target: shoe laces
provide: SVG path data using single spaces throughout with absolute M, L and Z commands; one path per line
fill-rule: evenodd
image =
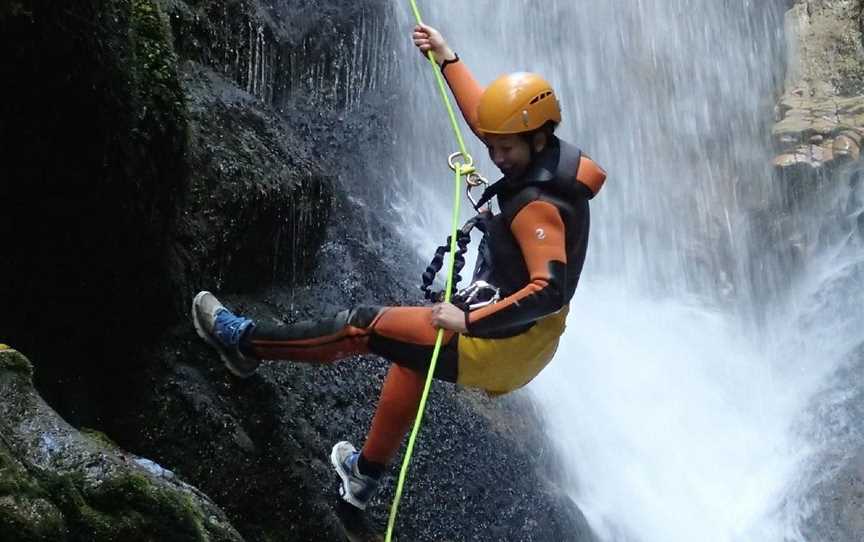
M 224 344 L 235 348 L 239 347 L 240 340 L 243 334 L 252 322 L 250 319 L 233 314 L 230 310 L 223 308 L 217 312 L 214 324 L 214 333 L 220 341 Z

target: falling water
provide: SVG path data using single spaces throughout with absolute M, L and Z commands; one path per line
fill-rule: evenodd
M 278 2 L 258 5 L 256 9 L 247 11 L 242 4 L 228 2 L 214 7 L 208 17 L 202 19 L 198 15 L 183 13 L 188 19 L 181 22 L 193 28 L 192 32 L 208 32 L 210 47 L 196 51 L 203 62 L 267 105 L 287 112 L 299 104 L 324 105 L 327 109 L 352 111 L 367 92 L 389 84 L 393 77 L 394 60 L 391 43 L 394 37 L 394 23 L 388 10 L 366 5 L 356 6 L 353 22 L 343 28 L 330 27 L 298 38 L 275 21 L 291 20 L 293 15 L 289 5 Z M 329 39 L 336 40 L 335 46 L 321 46 Z
M 576 143 L 609 171 L 608 184 L 592 205 L 591 247 L 582 281 L 572 304 L 567 330 L 554 363 L 530 387 L 546 414 L 549 432 L 563 460 L 559 486 L 576 502 L 604 541 L 803 541 L 802 522 L 817 503 L 809 496 L 814 481 L 824 476 L 825 448 L 849 432 L 843 400 L 820 404 L 841 369 L 853 362 L 864 313 L 852 296 L 864 270 L 856 220 L 863 206 L 855 172 L 845 172 L 791 212 L 782 208 L 783 192 L 771 171 L 770 126 L 782 59 L 782 3 L 763 0 L 548 0 L 544 2 L 479 0 L 471 2 L 440 1 L 423 5 L 425 20 L 439 28 L 482 83 L 503 73 L 521 70 L 541 72 L 558 91 L 564 114 L 559 136 Z M 400 71 L 412 95 L 406 101 L 396 152 L 407 158 L 397 173 L 416 182 L 400 185 L 393 207 L 406 219 L 405 234 L 426 254 L 444 238 L 448 225 L 449 177 L 444 160 L 456 148 L 427 66 L 408 43 L 412 15 L 402 1 L 400 31 L 405 33 Z M 491 177 L 496 173 L 479 143 L 470 146 L 482 170 Z M 835 429 L 822 430 L 816 412 L 829 412 Z

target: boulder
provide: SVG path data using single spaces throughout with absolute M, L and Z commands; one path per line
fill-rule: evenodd
M 786 14 L 785 23 L 788 61 L 785 88 L 776 108 L 777 121 L 772 132 L 776 153 L 773 163 L 779 177 L 797 185 L 811 186 L 842 166 L 857 162 L 860 157 L 861 142 L 864 135 L 864 48 L 862 44 L 860 0 L 798 0 Z
M 149 541 L 153 540 L 185 542 L 191 540 L 238 542 L 243 540 L 217 505 L 195 488 L 152 461 L 123 451 L 101 433 L 77 431 L 45 403 L 33 387 L 31 364 L 21 353 L 7 347 L 0 350 L 0 444 L 0 539 L 19 542 L 40 541 L 58 541 L 81 542 L 97 540 Z

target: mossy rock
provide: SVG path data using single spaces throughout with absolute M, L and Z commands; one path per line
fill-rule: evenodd
M 131 0 L 131 11 L 130 24 L 133 58 L 129 68 L 129 76 L 134 80 L 134 91 L 139 102 L 137 108 L 138 122 L 150 123 L 149 130 L 140 130 L 138 135 L 146 138 L 170 133 L 179 128 L 185 131 L 185 102 L 177 71 L 177 59 L 173 46 L 170 24 L 158 4 L 150 0 Z
M 95 483 L 80 472 L 61 474 L 42 472 L 33 477 L 4 447 L 0 446 L 0 540 L 14 540 L 18 542 L 42 541 L 97 542 L 101 541 L 154 542 L 236 541 L 241 539 L 222 518 L 210 514 L 193 499 L 193 493 L 155 481 L 133 467 L 117 470 Z
M 0 348 L 0 370 L 8 370 L 25 374 L 32 378 L 33 372 L 33 366 L 27 358 L 17 351 L 9 348 Z
M 204 525 L 207 520 L 188 495 L 170 490 L 135 472 L 128 472 L 114 476 L 95 486 L 88 486 L 80 475 L 64 476 L 51 481 L 51 491 L 67 518 L 69 532 L 72 540 L 120 540 L 132 542 L 159 541 L 172 542 L 213 540 Z
M 0 498 L 11 496 L 20 496 L 41 497 L 45 496 L 45 492 L 41 488 L 29 475 L 22 465 L 16 460 L 5 446 L 0 445 Z
M 48 498 L 48 494 L 41 486 L 13 456 L 5 446 L 0 443 L 0 540 L 13 540 L 23 542 L 52 541 L 64 539 L 65 522 L 62 513 Z
M 7 495 L 0 497 L 0 540 L 6 540 L 20 542 L 52 542 L 66 540 L 65 532 L 66 528 L 64 518 L 59 509 L 51 502 L 42 498 L 30 498 Z
M 119 450 L 121 448 L 107 435 L 100 431 L 89 428 L 81 428 L 80 430 L 81 434 L 90 438 L 96 443 L 107 448 Z
M 6 1 L 0 4 L 0 21 L 8 17 L 31 16 L 31 12 L 29 8 L 29 2 L 13 1 Z
M 124 451 L 106 435 L 94 430 L 77 431 L 58 416 L 41 398 L 32 386 L 32 371 L 29 360 L 15 350 L 2 350 L 0 354 L 0 541 L 125 542 L 153 542 L 238 541 L 243 540 L 221 511 L 202 494 L 165 471 L 150 467 L 151 462 Z

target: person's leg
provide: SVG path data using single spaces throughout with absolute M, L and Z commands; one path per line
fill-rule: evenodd
M 330 318 L 305 321 L 289 325 L 257 323 L 241 338 L 240 349 L 247 355 L 260 359 L 328 363 L 353 355 L 373 353 L 400 365 L 425 373 L 432 355 L 438 332 L 431 324 L 431 309 L 427 307 L 388 307 L 360 306 L 350 310 L 342 311 Z M 456 355 L 442 355 L 436 370 L 436 378 L 452 382 L 457 379 Z M 444 345 L 456 340 L 454 332 L 444 331 Z
M 236 375 L 245 378 L 255 373 L 262 359 L 304 361 L 328 363 L 350 355 L 368 353 L 367 343 L 371 332 L 371 327 L 381 307 L 359 307 L 350 311 L 343 311 L 332 317 L 314 321 L 305 321 L 290 325 L 276 325 L 265 322 L 258 322 L 235 314 L 221 304 L 212 293 L 204 291 L 196 295 L 192 304 L 192 316 L 196 331 L 209 344 L 216 349 L 228 369 Z
M 373 353 L 425 373 L 438 332 L 431 324 L 431 307 L 387 307 L 363 306 L 340 312 L 333 317 L 284 325 L 259 322 L 235 314 L 225 307 L 210 292 L 200 292 L 193 301 L 192 314 L 196 330 L 201 337 L 217 350 L 228 368 L 240 377 L 252 375 L 262 359 L 328 363 L 351 355 Z M 455 357 L 441 360 L 435 377 L 454 382 L 457 376 Z M 454 332 L 444 332 L 445 344 L 456 337 Z
M 375 324 L 369 347 L 375 353 L 394 361 L 389 370 L 383 386 L 374 418 L 362 451 L 362 464 L 371 463 L 383 469 L 394 457 L 407 431 L 416 415 L 426 376 L 439 331 L 431 325 L 431 309 L 426 307 L 394 307 L 383 309 Z M 436 366 L 435 378 L 455 383 L 458 375 L 457 356 L 457 335 L 449 331 L 444 333 L 443 343 Z
M 380 477 L 399 449 L 416 415 L 438 332 L 431 324 L 431 309 L 419 307 L 392 307 L 383 309 L 377 316 L 367 343 L 370 351 L 393 361 L 383 384 L 375 414 L 362 451 L 358 451 L 348 442 L 336 443 L 331 454 L 331 459 L 342 480 L 341 494 L 344 500 L 363 510 L 375 493 Z M 437 379 L 454 382 L 457 376 L 457 335 L 446 331 L 435 373 Z
M 416 415 L 426 376 L 395 363 L 390 365 L 380 396 L 379 402 L 364 446 L 360 452 L 350 442 L 342 441 L 334 445 L 331 455 L 331 461 L 342 481 L 340 492 L 342 499 L 360 509 L 364 509 L 374 496 L 378 487 L 378 483 L 388 464 L 397 452 L 406 433 Z
M 258 322 L 233 314 L 208 292 L 200 292 L 193 302 L 193 319 L 198 334 L 218 350 L 227 367 L 240 377 L 253 374 L 261 359 L 288 360 L 327 363 L 355 354 L 374 353 L 392 361 L 381 392 L 378 405 L 362 451 L 358 451 L 348 442 L 336 443 L 331 454 L 331 461 L 342 479 L 342 495 L 344 500 L 362 509 L 375 493 L 378 479 L 397 452 L 417 411 L 430 361 L 439 332 L 431 323 L 431 307 L 375 307 L 363 306 L 341 312 L 330 318 L 287 325 L 276 325 Z M 455 382 L 458 375 L 458 334 L 445 330 L 435 374 L 438 379 Z
M 378 315 L 381 311 L 381 307 L 361 306 L 351 310 L 344 310 L 331 317 L 315 320 L 304 321 L 288 325 L 280 325 L 263 322 L 258 323 L 242 338 L 241 349 L 250 355 L 259 359 L 329 363 L 352 355 L 369 353 L 368 342 Z
M 365 474 L 380 475 L 396 454 L 412 422 L 416 416 L 425 381 L 425 375 L 400 365 L 392 364 L 389 369 L 382 388 L 378 404 L 366 440 L 362 449 L 360 469 Z

